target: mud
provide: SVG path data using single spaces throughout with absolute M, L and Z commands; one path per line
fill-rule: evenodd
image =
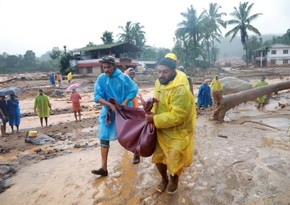
M 270 100 L 268 105 L 262 110 L 257 110 L 254 102 L 248 102 L 229 111 L 226 115 L 225 122 L 221 124 L 211 120 L 213 110 L 203 110 L 197 119 L 195 138 L 195 149 L 194 160 L 191 166 L 187 168 L 181 177 L 177 194 L 171 195 L 158 193 L 155 189 L 160 177 L 150 158 L 141 158 L 141 162 L 136 165 L 132 165 L 133 154 L 125 150 L 116 142 L 111 144 L 108 167 L 109 177 L 99 177 L 92 175 L 90 171 L 101 166 L 100 148 L 96 139 L 97 131 L 97 116 L 100 108 L 94 104 L 92 91 L 93 79 L 77 79 L 86 82 L 80 91 L 84 97 L 82 101 L 83 109 L 82 122 L 75 122 L 68 100 L 68 94 L 61 98 L 51 98 L 55 113 L 49 119 L 50 126 L 41 128 L 38 118 L 33 113 L 33 99 L 38 89 L 30 90 L 19 96 L 20 100 L 22 113 L 28 113 L 21 120 L 20 133 L 11 134 L 7 137 L 0 137 L 0 164 L 8 166 L 15 170 L 0 176 L 5 179 L 7 190 L 0 194 L 0 205 L 75 204 L 97 204 L 162 205 L 191 204 L 195 205 L 214 204 L 228 205 L 229 204 L 270 205 L 275 204 L 290 205 L 290 133 L 287 133 L 290 123 L 289 91 L 282 92 Z M 55 139 L 56 143 L 47 145 L 37 146 L 24 143 L 25 135 L 28 130 L 36 130 Z M 151 96 L 153 88 L 141 87 L 140 91 L 146 98 Z M 31 87 L 47 86 L 44 80 L 29 82 Z M 278 102 L 286 104 L 284 108 L 279 107 Z M 15 85 L 20 86 L 20 82 L 14 82 Z M 54 88 L 47 87 L 48 92 Z M 274 82 L 281 79 L 273 79 Z

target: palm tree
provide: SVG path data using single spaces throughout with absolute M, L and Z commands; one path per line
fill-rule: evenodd
M 118 34 L 119 38 L 120 41 L 125 42 L 129 42 L 135 45 L 139 48 L 142 49 L 142 48 L 145 44 L 146 40 L 145 39 L 145 33 L 142 29 L 145 27 L 139 24 L 141 23 L 133 23 L 130 21 L 128 21 L 125 27 L 119 26 L 123 31 L 123 33 Z
M 125 27 L 119 26 L 120 29 L 122 29 L 123 33 L 119 33 L 118 36 L 119 36 L 119 40 L 123 42 L 127 42 L 134 43 L 134 37 L 133 32 L 134 34 L 133 27 L 134 26 L 133 23 L 130 21 L 126 22 L 126 23 Z
M 101 38 L 104 44 L 109 44 L 113 43 L 113 32 L 105 31 L 102 36 Z
M 196 11 L 191 4 L 190 8 L 187 8 L 187 13 L 183 13 L 182 11 L 181 15 L 186 19 L 184 20 L 178 24 L 178 27 L 175 33 L 177 41 L 178 42 L 180 42 L 180 38 L 182 40 L 184 44 L 189 45 L 193 47 L 193 51 L 194 61 L 195 63 L 195 58 L 201 53 L 199 49 L 200 31 L 200 17 L 197 17 L 196 12 Z M 186 56 L 185 59 L 187 58 Z
M 237 25 L 225 34 L 226 37 L 232 35 L 230 42 L 234 39 L 238 32 L 240 32 L 242 45 L 246 53 L 246 62 L 248 62 L 248 51 L 247 47 L 248 33 L 247 31 L 250 31 L 260 36 L 262 36 L 261 35 L 258 29 L 254 27 L 251 23 L 254 20 L 259 16 L 263 14 L 261 13 L 257 13 L 253 15 L 250 15 L 251 10 L 254 4 L 255 3 L 253 3 L 249 5 L 248 6 L 249 2 L 241 3 L 241 1 L 238 8 L 234 7 L 234 11 L 230 15 L 234 17 L 234 19 L 228 21 L 227 24 L 230 25 Z
M 145 27 L 139 24 L 141 23 L 137 22 L 139 23 L 135 23 L 133 27 L 133 30 L 134 42 L 137 47 L 141 49 L 145 44 L 146 43 L 145 36 L 146 33 L 142 30 Z
M 219 7 L 217 3 L 210 3 L 209 5 L 209 9 L 208 11 L 206 10 L 201 14 L 202 18 L 201 23 L 202 21 L 202 30 L 204 41 L 205 46 L 206 44 L 208 56 L 209 61 L 213 62 L 213 59 L 215 59 L 214 54 L 213 56 L 214 44 L 215 40 L 219 42 L 220 42 L 219 38 L 222 37 L 221 34 L 220 26 L 221 26 L 226 29 L 226 22 L 222 20 L 222 16 L 226 15 L 227 14 L 223 12 L 219 13 L 219 9 L 221 9 L 221 5 Z M 210 44 L 212 48 L 211 51 L 211 58 L 210 55 L 210 48 L 209 50 Z

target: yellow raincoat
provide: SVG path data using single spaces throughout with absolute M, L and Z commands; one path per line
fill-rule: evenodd
M 71 81 L 73 76 L 72 73 L 73 72 L 69 72 L 67 76 L 68 81 L 70 82 Z
M 155 82 L 154 97 L 159 99 L 160 101 L 154 104 L 152 111 L 154 114 L 154 123 L 157 129 L 157 141 L 156 148 L 153 155 L 152 160 L 153 163 L 162 163 L 167 165 L 167 168 L 173 177 L 175 174 L 180 175 L 183 170 L 183 167 L 187 167 L 191 165 L 193 159 L 194 141 L 194 133 L 196 117 L 196 108 L 194 98 L 189 89 L 187 77 L 184 73 L 177 71 L 177 74 L 173 81 L 166 85 L 161 85 L 158 80 Z
M 223 91 L 223 87 L 220 81 L 215 79 L 211 82 L 210 86 L 211 88 L 211 89 L 213 92 L 218 91 Z

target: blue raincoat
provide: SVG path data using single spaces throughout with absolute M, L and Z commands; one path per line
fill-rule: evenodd
M 96 81 L 94 87 L 94 102 L 98 103 L 98 101 L 101 97 L 107 101 L 111 98 L 114 98 L 120 105 L 125 99 L 129 99 L 127 106 L 133 107 L 132 100 L 137 94 L 138 90 L 137 86 L 134 82 L 129 76 L 124 74 L 118 69 L 116 69 L 113 74 L 109 77 L 104 73 L 99 76 Z M 106 115 L 108 110 L 107 106 L 103 105 L 103 106 L 98 119 L 98 138 L 101 140 L 115 140 L 117 139 L 115 127 L 115 120 L 113 116 L 111 124 L 106 124 Z
M 9 118 L 9 125 L 12 126 L 16 125 L 17 127 L 20 123 L 20 112 L 19 101 L 16 99 L 9 99 L 7 102 L 7 111 Z
M 205 107 L 210 106 L 212 105 L 211 92 L 210 86 L 209 86 L 203 82 L 199 89 L 198 94 L 198 98 L 197 105 L 200 106 Z

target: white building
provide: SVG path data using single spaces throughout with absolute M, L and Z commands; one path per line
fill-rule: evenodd
M 290 63 L 290 45 L 278 44 L 273 44 L 269 49 L 267 53 L 267 64 L 268 66 L 283 65 L 289 65 Z
M 254 53 L 255 61 L 255 65 L 259 67 L 272 66 L 290 66 L 290 45 L 280 44 L 274 44 L 266 48 L 262 48 L 255 51 Z

